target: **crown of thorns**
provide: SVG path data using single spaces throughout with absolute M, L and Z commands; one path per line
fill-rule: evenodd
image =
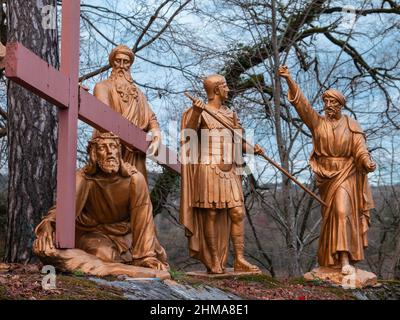
M 92 147 L 92 146 L 97 144 L 100 140 L 107 139 L 115 139 L 119 144 L 119 137 L 111 132 L 105 132 L 107 133 L 102 133 L 94 138 L 93 137 L 90 141 L 89 139 L 88 150 Z

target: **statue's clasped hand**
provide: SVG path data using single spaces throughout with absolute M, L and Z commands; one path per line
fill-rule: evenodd
M 264 151 L 262 147 L 257 144 L 255 144 L 254 149 L 254 154 L 259 155 L 265 154 L 264 153 Z
M 194 99 L 193 103 L 193 107 L 196 112 L 201 113 L 205 108 L 206 107 L 204 103 L 199 99 Z
M 152 157 L 157 156 L 161 141 L 160 136 L 157 134 L 153 134 L 152 140 L 147 150 L 147 156 Z
M 365 166 L 365 168 L 367 172 L 371 172 L 375 171 L 376 167 L 376 163 L 374 161 L 370 160 Z

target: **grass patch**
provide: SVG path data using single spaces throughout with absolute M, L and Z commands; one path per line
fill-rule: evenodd
M 301 285 L 305 286 L 309 285 L 318 286 L 322 286 L 326 285 L 326 282 L 321 279 L 316 278 L 312 280 L 308 281 L 303 278 L 305 277 L 296 277 L 298 278 L 293 278 L 289 280 L 289 284 L 297 285 Z
M 170 269 L 169 272 L 171 276 L 172 279 L 176 281 L 178 281 L 186 278 L 187 277 L 185 272 L 179 271 L 178 270 Z
M 261 275 L 245 275 L 236 277 L 237 280 L 248 282 L 254 282 L 263 284 L 266 288 L 275 288 L 281 286 L 281 282 L 278 280 L 274 278 L 264 274 L 259 274 Z
M 77 277 L 81 277 L 85 276 L 85 273 L 79 270 L 74 270 L 72 274 Z

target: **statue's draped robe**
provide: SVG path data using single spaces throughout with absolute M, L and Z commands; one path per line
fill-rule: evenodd
M 183 115 L 181 126 L 181 159 L 182 163 L 181 178 L 181 189 L 180 222 L 184 225 L 188 239 L 190 256 L 199 260 L 210 270 L 212 266 L 210 251 L 205 238 L 206 209 L 219 209 L 216 217 L 217 233 L 217 254 L 221 259 L 221 268 L 224 269 L 228 254 L 230 230 L 230 220 L 227 209 L 244 205 L 241 178 L 237 173 L 237 167 L 233 157 L 234 153 L 242 152 L 242 145 L 240 140 L 240 148 L 235 148 L 232 135 L 227 136 L 225 142 L 218 143 L 218 134 L 222 129 L 227 134 L 226 128 L 205 112 L 200 115 L 198 123 L 192 124 L 192 118 L 193 108 L 189 108 Z M 242 129 L 235 113 L 225 107 L 221 107 L 216 114 L 233 128 Z M 211 137 L 206 138 L 211 140 L 207 148 L 201 138 L 201 129 L 214 130 Z M 224 157 L 224 152 L 231 157 L 231 165 L 222 163 L 221 157 Z M 192 134 L 192 142 L 188 138 Z M 192 143 L 196 139 L 198 144 Z M 207 159 L 210 163 L 206 165 Z
M 130 263 L 139 266 L 147 259 L 155 258 L 167 266 L 167 257 L 164 249 L 159 243 L 152 214 L 152 207 L 146 183 L 144 177 L 133 168 L 126 164 L 124 165 L 129 168 L 129 174 L 125 176 L 118 175 L 112 178 L 106 178 L 97 174 L 93 176 L 85 174 L 83 170 L 79 170 L 76 175 L 76 247 L 97 256 L 104 261 Z M 54 206 L 43 220 L 37 227 L 35 231 L 38 236 L 41 232 L 41 226 L 50 221 L 55 230 L 56 212 L 56 206 Z
M 369 211 L 374 205 L 364 165 L 368 163 L 370 158 L 366 145 L 363 131 L 355 120 L 345 115 L 340 118 L 336 123 L 330 121 L 325 117 L 318 114 L 308 102 L 298 86 L 296 92 L 289 91 L 289 100 L 295 107 L 300 117 L 310 130 L 312 134 L 314 147 L 310 159 L 310 165 L 315 175 L 320 194 L 327 206 L 322 208 L 322 220 L 318 254 L 319 265 L 324 266 L 339 265 L 338 254 L 341 250 L 348 252 L 350 259 L 353 263 L 364 259 L 364 248 L 368 246 L 367 233 L 370 223 L 370 216 Z
M 111 107 L 114 110 L 119 113 L 133 124 L 146 132 L 159 130 L 159 125 L 156 116 L 152 110 L 146 98 L 140 89 L 134 84 L 124 80 L 123 84 L 112 77 L 95 85 L 94 95 L 100 100 Z M 146 155 L 139 151 L 130 149 L 124 146 L 123 145 L 122 152 L 123 160 L 136 167 L 143 175 L 147 182 L 146 159 Z M 97 129 L 95 130 L 93 135 L 94 137 L 98 135 Z

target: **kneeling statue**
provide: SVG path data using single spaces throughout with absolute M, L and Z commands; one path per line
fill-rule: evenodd
M 130 276 L 169 278 L 166 252 L 157 239 L 148 187 L 144 177 L 135 167 L 122 161 L 121 154 L 121 145 L 118 137 L 111 133 L 103 133 L 90 141 L 88 146 L 89 162 L 83 169 L 76 171 L 76 249 L 57 250 L 54 245 L 54 236 L 56 217 L 56 206 L 52 207 L 49 212 L 35 229 L 37 238 L 34 243 L 33 249 L 43 262 L 52 264 L 62 270 L 72 271 L 78 269 L 84 272 L 95 275 L 118 274 L 126 274 Z

